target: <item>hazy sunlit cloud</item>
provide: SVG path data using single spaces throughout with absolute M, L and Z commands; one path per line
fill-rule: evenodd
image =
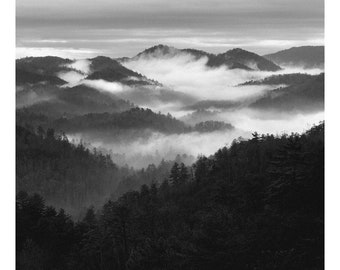
M 103 91 L 115 94 L 122 92 L 124 90 L 124 86 L 122 84 L 114 82 L 109 82 L 99 79 L 101 80 L 84 80 L 80 82 L 85 85 L 96 89 L 100 91 Z
M 224 34 L 219 32 L 218 36 L 209 34 L 205 37 L 203 32 L 200 36 L 196 36 L 194 32 L 188 32 L 182 36 L 169 32 L 168 36 L 160 34 L 163 31 L 159 30 L 158 38 L 154 37 L 155 30 L 150 33 L 146 31 L 141 31 L 144 35 L 140 34 L 136 35 L 135 31 L 129 31 L 123 35 L 119 35 L 115 37 L 107 36 L 94 37 L 90 39 L 76 38 L 66 40 L 52 39 L 40 39 L 20 40 L 21 53 L 29 55 L 45 55 L 48 53 L 59 56 L 68 53 L 76 56 L 72 58 L 78 58 L 100 54 L 112 57 L 132 56 L 149 47 L 159 44 L 165 44 L 183 49 L 184 48 L 195 48 L 205 50 L 212 53 L 222 53 L 232 48 L 239 47 L 261 54 L 269 53 L 295 46 L 312 45 L 323 45 L 323 36 L 308 40 L 302 39 L 287 40 L 279 39 L 270 39 L 258 40 L 250 38 L 232 38 L 220 37 Z M 79 49 L 69 48 L 70 45 L 75 45 Z
M 77 70 L 85 74 L 89 74 L 90 70 L 90 67 L 91 61 L 86 59 L 81 59 L 77 60 L 72 63 L 66 66 Z
M 250 72 L 245 70 L 235 69 L 231 70 L 224 66 L 217 68 L 210 68 L 206 66 L 207 58 L 202 58 L 196 61 L 190 54 L 181 54 L 170 58 L 160 58 L 162 57 L 153 58 L 141 57 L 135 60 L 125 62 L 124 65 L 130 69 L 141 73 L 152 79 L 154 79 L 177 91 L 192 95 L 201 99 L 230 100 L 241 100 L 247 98 L 254 98 L 278 86 L 268 86 L 264 85 L 258 86 L 254 86 L 234 87 L 237 85 L 250 80 L 257 80 L 273 74 L 273 72 L 253 71 Z M 281 73 L 289 72 L 286 70 Z
M 260 54 L 270 53 L 290 46 L 313 45 L 322 45 L 324 29 L 324 0 L 257 0 L 208 0 L 197 1 L 189 0 L 184 1 L 180 0 L 169 1 L 161 0 L 126 1 L 118 0 L 113 1 L 105 0 L 99 0 L 95 2 L 88 0 L 76 0 L 72 1 L 62 0 L 55 1 L 37 0 L 17 0 L 17 47 L 23 47 L 82 48 L 89 50 L 98 50 L 102 54 L 114 57 L 132 56 L 147 47 L 160 43 L 168 43 L 173 46 L 180 47 L 193 47 L 216 53 L 225 51 L 233 47 L 243 47 Z
M 29 56 L 37 57 L 38 56 L 55 56 L 72 59 L 78 59 L 92 57 L 97 55 L 100 54 L 100 51 L 89 49 L 81 49 L 67 48 L 45 47 L 16 47 L 16 59 Z

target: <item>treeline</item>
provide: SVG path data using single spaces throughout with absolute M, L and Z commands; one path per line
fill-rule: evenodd
M 151 164 L 145 169 L 137 170 L 126 165 L 120 167 L 113 163 L 111 156 L 100 151 L 94 148 L 90 151 L 86 144 L 82 142 L 76 145 L 70 142 L 65 134 L 61 133 L 57 133 L 54 129 L 48 129 L 16 126 L 16 182 L 17 190 L 25 191 L 30 194 L 37 193 L 43 196 L 47 201 L 47 203 L 63 208 L 76 217 L 83 214 L 88 206 L 92 205 L 100 208 L 109 198 L 117 198 L 127 191 L 137 190 L 144 184 L 150 184 L 153 182 L 161 182 L 168 177 L 174 162 L 180 163 L 190 159 L 186 156 L 177 156 L 175 160 L 163 160 L 158 164 Z
M 54 121 L 52 125 L 58 129 L 71 132 L 80 131 L 96 131 L 111 132 L 119 130 L 143 130 L 147 129 L 168 134 L 178 133 L 177 134 L 197 131 L 198 132 L 211 132 L 221 130 L 231 130 L 235 128 L 231 124 L 220 121 L 213 121 L 211 120 L 198 123 L 194 126 L 190 126 L 168 114 L 166 115 L 159 113 L 154 113 L 153 110 L 136 107 L 129 110 L 119 113 L 110 114 L 110 113 L 95 114 L 93 113 L 80 116 L 69 119 L 65 118 L 61 118 Z
M 45 128 L 53 128 L 59 131 L 64 131 L 69 133 L 76 132 L 93 132 L 101 135 L 102 138 L 118 136 L 122 134 L 126 131 L 140 131 L 136 134 L 140 136 L 144 133 L 149 135 L 150 131 L 155 131 L 167 134 L 177 134 L 193 132 L 211 132 L 220 130 L 231 130 L 235 128 L 230 124 L 219 121 L 207 121 L 201 122 L 193 126 L 187 125 L 169 114 L 165 115 L 160 113 L 156 113 L 149 109 L 136 107 L 119 113 L 90 113 L 79 116 L 54 118 L 48 117 L 44 114 L 40 113 L 33 113 L 28 109 L 17 110 L 17 123 L 21 125 L 41 126 Z
M 194 126 L 194 130 L 200 132 L 204 133 L 205 132 L 219 131 L 224 130 L 230 130 L 234 129 L 234 125 L 233 127 L 231 124 L 223 122 L 224 121 L 207 121 L 198 123 Z
M 68 119 L 66 118 L 61 118 L 54 122 L 52 126 L 54 126 L 59 129 L 67 131 L 88 131 L 92 130 L 101 131 L 107 131 L 121 129 L 150 129 L 165 133 L 180 133 L 188 131 L 189 127 L 182 122 L 174 118 L 170 114 L 166 115 L 154 113 L 152 110 L 136 107 L 120 113 L 103 113 L 99 114 L 93 113 L 88 114 Z
M 260 85 L 264 84 L 271 85 L 277 85 L 284 84 L 288 85 L 299 84 L 303 83 L 316 77 L 316 75 L 312 75 L 300 73 L 294 73 L 290 74 L 286 74 L 272 75 L 261 80 L 253 80 L 240 84 L 240 86 L 247 85 Z
M 208 158 L 203 156 L 190 168 L 176 163 L 172 168 L 168 179 L 161 184 L 154 183 L 142 186 L 140 191 L 127 192 L 116 201 L 108 201 L 99 213 L 89 208 L 84 219 L 75 223 L 61 210 L 59 212 L 45 206 L 40 196 L 21 193 L 17 195 L 17 264 L 20 269 L 99 269 L 285 269 L 299 270 L 304 269 L 323 269 L 324 235 L 324 123 L 312 128 L 302 135 L 296 134 L 279 136 L 253 134 L 253 139 L 234 141 L 230 147 L 224 147 Z
M 135 107 L 135 105 L 128 101 L 120 99 L 109 93 L 102 92 L 84 85 L 79 85 L 69 88 L 59 88 L 55 86 L 47 85 L 34 85 L 33 87 L 25 86 L 23 90 L 17 91 L 16 96 L 18 120 L 21 121 L 31 122 L 29 115 L 43 114 L 53 119 L 63 117 L 71 117 L 91 113 L 102 113 L 106 112 L 110 113 L 121 112 Z
M 148 165 L 145 169 L 143 168 L 139 170 L 131 170 L 130 168 L 130 173 L 123 177 L 123 178 L 119 183 L 117 188 L 113 194 L 112 198 L 115 199 L 119 198 L 124 193 L 131 191 L 139 190 L 142 185 L 160 184 L 168 179 L 174 168 L 180 164 L 181 168 L 184 168 L 189 171 L 185 163 L 188 163 L 192 164 L 194 160 L 192 156 L 182 155 L 183 156 L 177 155 L 175 160 L 166 160 L 162 159 L 158 165 L 152 164 Z M 127 169 L 126 165 L 125 167 L 121 167 L 121 170 Z
M 65 208 L 75 214 L 80 209 L 91 202 L 96 205 L 102 204 L 105 200 L 116 187 L 122 176 L 116 165 L 112 163 L 110 156 L 99 153 L 92 153 L 81 144 L 77 145 L 71 144 L 65 135 L 56 135 L 53 129 L 43 130 L 42 128 L 38 128 L 37 132 L 18 126 L 16 128 L 16 182 L 17 190 L 22 190 L 32 193 L 38 193 L 48 199 L 48 202 Z
M 324 72 L 319 75 L 313 76 L 308 80 L 302 83 L 276 89 L 269 92 L 261 98 L 250 105 L 250 107 L 258 109 L 267 110 L 271 110 L 280 112 L 284 111 L 289 112 L 294 112 L 298 111 L 303 112 L 316 112 L 324 110 Z

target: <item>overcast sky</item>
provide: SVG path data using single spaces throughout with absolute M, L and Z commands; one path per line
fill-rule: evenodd
M 269 53 L 294 46 L 309 45 L 323 45 L 324 31 L 324 0 L 170 0 L 166 1 L 162 0 L 17 0 L 17 42 L 17 57 L 22 57 L 28 55 L 54 55 L 67 56 L 71 58 L 79 58 L 97 55 L 106 55 L 114 57 L 132 56 L 149 47 L 160 43 L 174 46 L 180 48 L 196 48 L 216 53 L 225 51 L 231 48 L 240 47 L 261 54 Z

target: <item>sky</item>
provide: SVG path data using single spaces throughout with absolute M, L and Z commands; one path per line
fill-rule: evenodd
M 16 0 L 16 58 L 27 56 L 52 55 L 73 58 L 84 58 L 100 55 L 105 55 L 113 57 L 133 56 L 146 48 L 159 44 L 164 44 L 181 48 L 195 48 L 214 53 L 220 53 L 232 48 L 239 47 L 261 54 L 270 53 L 295 46 L 310 45 L 323 45 L 324 33 L 324 0 L 318 0 L 167 0 L 47 0 Z

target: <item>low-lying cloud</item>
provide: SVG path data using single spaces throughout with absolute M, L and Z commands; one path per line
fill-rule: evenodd
M 89 74 L 90 70 L 90 67 L 91 61 L 87 59 L 80 59 L 75 61 L 70 64 L 67 65 L 67 67 L 77 70 L 85 74 Z
M 293 132 L 303 132 L 310 128 L 313 124 L 318 123 L 324 119 L 324 112 L 306 115 L 286 115 L 268 116 L 264 113 L 258 112 L 251 110 L 245 110 L 226 115 L 221 114 L 220 117 L 228 121 L 237 127 L 235 130 L 227 131 L 217 131 L 209 133 L 200 133 L 196 132 L 181 134 L 174 134 L 168 135 L 157 132 L 153 132 L 150 136 L 138 138 L 132 141 L 130 140 L 115 140 L 109 141 L 86 133 L 80 134 L 71 134 L 67 136 L 76 142 L 82 140 L 90 143 L 93 148 L 103 149 L 110 154 L 118 165 L 123 165 L 127 164 L 136 168 L 146 167 L 149 163 L 159 163 L 162 159 L 171 160 L 175 159 L 177 154 L 186 154 L 190 156 L 196 157 L 202 154 L 208 156 L 213 154 L 219 149 L 224 146 L 230 146 L 233 140 L 240 138 L 247 139 L 251 137 L 251 133 L 255 131 L 261 134 L 269 134 L 281 135 L 285 133 L 289 134 Z
M 166 87 L 152 86 L 131 86 L 116 82 L 108 82 L 104 80 L 88 80 L 83 77 L 85 72 L 89 72 L 89 62 L 83 61 L 77 61 L 71 67 L 82 71 L 58 75 L 72 85 L 83 84 L 101 91 L 113 94 L 120 98 L 127 99 L 141 107 L 150 108 L 156 112 L 169 113 L 188 124 L 193 125 L 201 121 L 212 120 L 223 121 L 234 126 L 236 130 L 223 132 L 174 134 L 168 135 L 156 132 L 152 132 L 150 136 L 141 136 L 133 140 L 106 140 L 92 134 L 70 134 L 71 139 L 83 140 L 89 142 L 94 147 L 108 150 L 119 165 L 128 164 L 137 168 L 144 167 L 151 163 L 158 163 L 162 158 L 169 159 L 174 159 L 177 154 L 187 154 L 196 157 L 201 154 L 209 155 L 225 145 L 229 144 L 237 137 L 249 138 L 252 132 L 278 134 L 296 132 L 302 132 L 324 119 L 324 112 L 308 113 L 283 112 L 249 109 L 246 104 L 259 98 L 268 92 L 279 87 L 279 85 L 259 85 L 237 86 L 247 81 L 258 80 L 276 74 L 302 73 L 319 74 L 324 70 L 316 69 L 306 70 L 294 67 L 286 68 L 277 72 L 249 71 L 237 69 L 231 70 L 224 66 L 216 68 L 210 68 L 206 66 L 207 58 L 195 59 L 190 54 L 182 54 L 169 57 L 146 58 L 142 57 L 123 63 L 127 67 L 161 83 Z M 189 106 L 203 100 L 228 101 L 243 104 L 229 109 L 223 108 L 207 108 L 202 117 L 197 117 L 196 112 Z
M 177 154 L 186 154 L 196 157 L 201 154 L 208 155 L 215 153 L 215 151 L 227 144 L 237 137 L 250 135 L 250 132 L 238 131 L 203 133 L 199 133 L 195 132 L 191 133 L 166 135 L 161 133 L 155 132 L 151 134 L 148 138 L 140 138 L 133 141 L 129 141 L 125 143 L 121 141 L 104 142 L 99 138 L 95 138 L 82 134 L 71 134 L 67 136 L 72 140 L 78 142 L 83 139 L 91 144 L 91 146 L 100 149 L 105 149 L 110 152 L 112 157 L 120 156 L 121 160 L 115 160 L 115 162 L 121 165 L 127 164 L 136 168 L 140 168 L 145 167 L 152 162 L 156 163 L 161 161 L 161 159 L 174 160 Z
M 207 60 L 206 56 L 196 60 L 189 54 L 179 54 L 178 56 L 158 58 L 152 58 L 142 57 L 123 63 L 126 67 L 141 73 L 152 79 L 154 79 L 178 91 L 195 96 L 201 99 L 232 100 L 238 100 L 260 95 L 266 91 L 274 88 L 269 86 L 244 87 L 240 88 L 235 86 L 249 80 L 258 80 L 275 73 L 271 72 L 249 71 L 238 69 L 229 69 L 225 66 L 214 68 L 206 67 Z
M 78 83 L 86 77 L 87 76 L 83 74 L 76 71 L 63 71 L 57 74 L 57 76 L 61 79 L 67 82 L 68 82 L 68 87 L 71 87 L 78 84 Z
M 115 82 L 109 82 L 101 79 L 99 80 L 85 80 L 87 79 L 83 80 L 80 83 L 85 85 L 96 89 L 100 91 L 103 91 L 108 92 L 112 94 L 116 94 L 121 92 L 124 90 L 124 86 L 122 84 Z

